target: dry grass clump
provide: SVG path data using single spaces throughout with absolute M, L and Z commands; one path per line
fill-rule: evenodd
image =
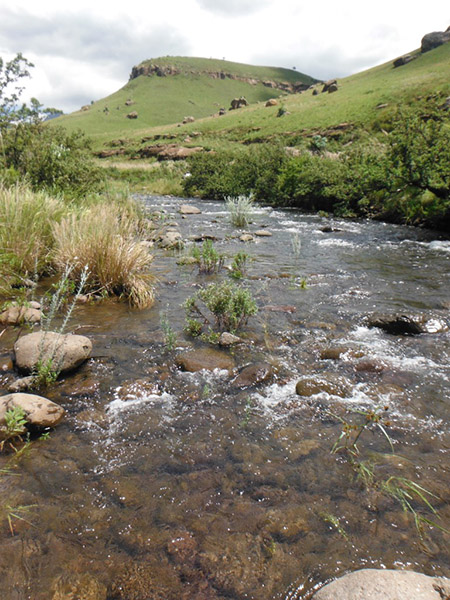
M 139 221 L 133 215 L 117 206 L 103 203 L 67 216 L 53 226 L 54 244 L 53 261 L 56 268 L 62 272 L 68 264 L 72 265 L 71 277 L 78 281 L 86 265 L 89 273 L 85 289 L 94 292 L 127 297 L 131 304 L 141 308 L 150 306 L 153 302 L 155 277 L 150 271 L 152 256 L 138 235 Z
M 62 216 L 66 209 L 63 202 L 57 198 L 53 198 L 42 192 L 33 192 L 25 186 L 18 186 L 11 188 L 0 187 L 0 254 L 19 276 L 29 273 L 41 273 L 46 270 L 53 242 L 52 229 L 52 223 L 57 222 Z

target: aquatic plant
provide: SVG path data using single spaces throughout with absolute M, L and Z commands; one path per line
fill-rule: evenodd
M 360 458 L 361 452 L 358 443 L 364 433 L 368 431 L 380 431 L 389 444 L 392 454 L 394 450 L 393 443 L 385 428 L 391 425 L 386 417 L 388 406 L 384 406 L 380 408 L 365 410 L 357 410 L 351 412 L 362 416 L 362 420 L 356 423 L 349 419 L 333 415 L 342 423 L 343 427 L 338 439 L 332 447 L 332 453 L 340 453 L 344 455 L 348 463 L 356 474 L 356 479 L 361 481 L 367 490 L 374 490 L 397 501 L 405 512 L 413 516 L 416 529 L 421 539 L 424 537 L 424 525 L 437 528 L 449 534 L 449 531 L 435 521 L 421 513 L 429 511 L 437 519 L 441 518 L 437 510 L 431 503 L 431 498 L 439 498 L 423 486 L 406 477 L 394 475 L 384 478 L 377 477 L 374 463 Z
M 235 254 L 232 261 L 231 266 L 230 276 L 235 279 L 239 279 L 243 278 L 246 271 L 247 262 L 249 257 L 249 255 L 245 252 L 242 251 Z
M 25 431 L 26 422 L 26 414 L 22 407 L 14 406 L 6 411 L 4 415 L 4 425 L 0 427 L 0 437 L 2 438 L 0 442 L 0 451 L 3 451 L 5 444 L 14 449 L 15 447 L 15 443 Z
M 226 197 L 226 207 L 228 211 L 231 222 L 235 227 L 242 228 L 247 226 L 250 222 L 252 216 L 253 200 L 252 193 L 246 196 L 242 195 L 235 197 Z
M 193 296 L 187 299 L 184 305 L 187 318 L 187 331 L 192 335 L 194 330 L 198 336 L 203 332 L 203 327 L 207 325 L 207 334 L 215 330 L 235 332 L 247 322 L 249 317 L 256 314 L 258 309 L 250 291 L 229 282 L 214 283 L 202 288 Z
M 200 250 L 197 246 L 192 247 L 191 255 L 197 262 L 199 273 L 208 274 L 216 273 L 223 267 L 224 259 L 223 255 L 219 254 L 214 247 L 212 240 L 206 238 Z
M 174 330 L 170 324 L 167 313 L 165 312 L 161 314 L 160 321 L 160 325 L 163 332 L 164 340 L 164 346 L 166 350 L 170 352 L 174 350 L 176 346 L 177 337 Z

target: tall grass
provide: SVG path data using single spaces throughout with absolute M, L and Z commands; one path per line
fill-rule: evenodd
M 62 200 L 53 198 L 42 192 L 36 193 L 24 186 L 19 185 L 11 188 L 0 187 L 0 255 L 10 264 L 18 276 L 30 273 L 41 273 L 46 270 L 50 260 L 50 254 L 53 243 L 52 224 L 60 220 L 66 209 Z
M 145 246 L 141 242 L 138 232 L 139 221 L 136 217 L 114 205 L 102 203 L 66 216 L 54 225 L 52 229 L 55 244 L 52 261 L 57 269 L 62 272 L 67 264 L 72 265 L 71 277 L 76 281 L 80 280 L 83 270 L 87 267 L 89 275 L 84 289 L 96 292 L 103 292 L 109 295 L 117 295 L 127 297 L 131 304 L 143 308 L 153 303 L 155 276 L 149 271 L 152 258 Z
M 252 216 L 253 198 L 251 195 L 246 196 L 242 195 L 236 197 L 228 197 L 226 200 L 226 207 L 229 213 L 231 222 L 235 227 L 242 228 L 247 226 L 250 222 Z

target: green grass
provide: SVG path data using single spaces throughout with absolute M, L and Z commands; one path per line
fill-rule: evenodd
M 283 91 L 263 86 L 262 81 L 269 80 L 292 83 L 296 82 L 315 83 L 315 79 L 292 70 L 267 67 L 259 67 L 211 59 L 181 58 L 174 57 L 154 60 L 150 62 L 160 65 L 170 64 L 184 71 L 177 75 L 161 77 L 155 76 L 141 76 L 131 80 L 121 89 L 105 98 L 93 103 L 88 110 L 75 112 L 54 120 L 54 122 L 63 125 L 71 132 L 79 128 L 89 135 L 102 141 L 116 137 L 125 137 L 132 133 L 142 135 L 143 130 L 173 123 L 180 123 L 185 116 L 192 116 L 197 119 L 208 117 L 218 112 L 221 107 L 228 109 L 231 101 L 234 97 L 245 96 L 250 104 L 280 96 Z M 215 79 L 206 74 L 219 71 L 260 81 L 256 86 L 243 81 L 228 79 Z M 138 119 L 127 119 L 126 115 L 135 110 L 138 114 Z M 134 103 L 126 107 L 125 102 L 130 99 Z
M 358 126 L 379 123 L 381 127 L 386 116 L 391 114 L 399 104 L 412 101 L 415 97 L 440 92 L 445 96 L 450 94 L 448 71 L 450 64 L 450 44 L 445 44 L 429 52 L 419 55 L 417 59 L 399 68 L 393 68 L 392 61 L 338 81 L 339 92 L 314 96 L 311 91 L 283 96 L 283 103 L 289 113 L 277 119 L 278 107 L 264 107 L 265 99 L 281 95 L 281 91 L 229 79 L 221 80 L 212 79 L 201 73 L 208 67 L 218 70 L 224 64 L 223 69 L 241 75 L 288 81 L 290 77 L 305 77 L 295 71 L 257 67 L 207 59 L 167 58 L 156 61 L 160 64 L 182 64 L 187 71 L 191 65 L 193 74 L 161 77 L 140 77 L 130 81 L 121 89 L 107 98 L 94 103 L 87 112 L 80 111 L 53 121 L 72 129 L 80 128 L 93 138 L 97 149 L 114 138 L 125 138 L 131 147 L 140 147 L 142 137 L 164 133 L 177 135 L 177 139 L 171 141 L 181 143 L 186 136 L 194 131 L 200 132 L 191 145 L 202 145 L 209 149 L 230 146 L 246 141 L 313 130 L 324 130 L 344 122 L 350 122 Z M 231 98 L 245 94 L 250 103 L 249 107 L 227 112 L 223 117 L 210 117 L 222 106 L 228 108 Z M 181 127 L 177 126 L 187 114 L 194 116 L 196 121 Z M 140 114 L 138 119 L 130 120 L 124 115 L 134 109 Z M 129 97 L 136 103 L 131 106 L 124 106 Z M 380 103 L 389 105 L 384 110 L 375 108 Z M 109 106 L 109 115 L 103 112 L 104 106 Z

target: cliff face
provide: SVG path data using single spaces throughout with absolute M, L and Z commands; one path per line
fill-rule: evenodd
M 223 71 L 197 70 L 182 70 L 170 65 L 165 66 L 149 63 L 149 64 L 133 66 L 130 76 L 130 80 L 134 79 L 140 76 L 145 76 L 150 77 L 154 76 L 161 77 L 173 76 L 181 74 L 190 75 L 205 75 L 213 79 L 228 79 L 245 82 L 251 85 L 255 85 L 262 84 L 267 87 L 284 91 L 290 93 L 296 93 L 308 89 L 310 85 L 301 82 L 293 83 L 270 80 L 261 80 L 254 78 L 247 78 Z

